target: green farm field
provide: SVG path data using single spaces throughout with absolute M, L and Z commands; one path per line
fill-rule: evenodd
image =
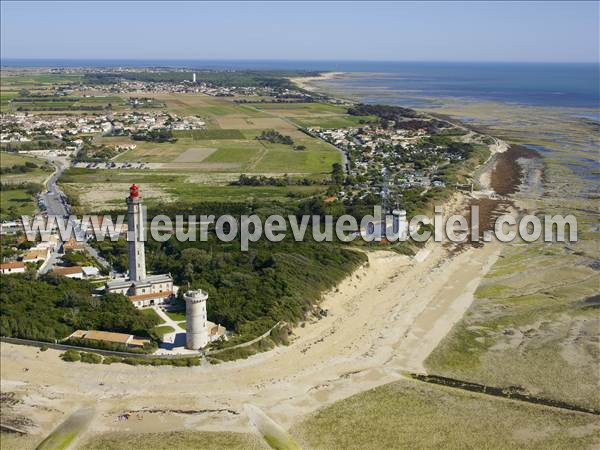
M 303 146 L 305 150 L 296 150 L 291 146 L 260 141 L 255 138 L 265 129 L 216 129 L 189 131 L 177 131 L 178 140 L 174 143 L 159 143 L 136 141 L 136 148 L 120 154 L 114 161 L 121 162 L 136 162 L 159 163 L 170 169 L 193 170 L 201 172 L 240 172 L 262 174 L 266 173 L 320 174 L 329 173 L 332 164 L 340 161 L 340 153 L 329 144 L 300 132 L 287 122 L 283 122 L 285 126 L 277 129 L 281 133 L 292 137 L 295 145 Z M 101 137 L 96 142 L 110 145 L 129 144 L 133 141 L 125 137 Z
M 10 173 L 2 174 L 2 184 L 15 184 L 28 182 L 43 183 L 46 179 L 54 170 L 49 166 L 45 160 L 39 158 L 2 151 L 0 153 L 0 167 L 5 168 L 10 168 L 16 166 L 22 166 L 28 163 L 33 163 L 39 166 L 39 167 L 27 172 L 21 173 Z
M 75 204 L 76 213 L 86 213 L 104 209 L 116 210 L 124 208 L 123 196 L 132 182 L 138 184 L 147 205 L 151 206 L 162 203 L 180 202 L 184 203 L 207 202 L 252 202 L 257 200 L 286 202 L 309 197 L 322 193 L 328 188 L 324 185 L 301 186 L 297 185 L 283 186 L 236 186 L 227 184 L 236 179 L 240 174 L 224 174 L 204 175 L 160 170 L 130 171 L 79 169 L 69 169 L 61 179 L 60 186 Z
M 37 183 L 41 185 L 52 172 L 52 169 L 46 165 L 46 161 L 33 157 L 6 152 L 0 152 L 0 167 L 5 168 L 11 168 L 17 166 L 22 166 L 28 163 L 32 163 L 36 164 L 40 167 L 24 173 L 12 173 L 2 174 L 1 179 L 3 187 L 0 191 L 0 219 L 16 218 L 22 215 L 30 215 L 35 211 L 36 205 L 34 197 L 24 189 L 12 189 L 23 183 Z M 7 185 L 13 185 L 9 190 Z
M 10 218 L 16 218 L 22 215 L 31 215 L 36 208 L 35 199 L 23 189 L 8 190 L 2 189 L 0 192 L 0 219 L 4 220 Z

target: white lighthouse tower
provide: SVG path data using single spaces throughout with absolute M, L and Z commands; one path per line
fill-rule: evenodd
M 144 235 L 144 223 L 142 203 L 142 199 L 139 195 L 138 185 L 133 184 L 130 188 L 130 194 L 127 198 L 128 214 L 128 261 L 129 277 L 131 281 L 138 281 L 146 279 L 145 256 L 144 242 L 142 238 Z
M 192 80 L 193 83 L 196 83 L 196 73 L 193 73 Z
M 405 210 L 395 209 L 392 211 L 393 219 L 393 225 L 392 229 L 394 237 L 402 240 L 408 238 L 408 227 L 407 214 Z
M 184 295 L 186 303 L 186 348 L 192 350 L 197 350 L 206 346 L 209 341 L 209 335 L 207 323 L 207 319 L 206 302 L 209 295 L 204 291 L 200 289 L 187 291 Z

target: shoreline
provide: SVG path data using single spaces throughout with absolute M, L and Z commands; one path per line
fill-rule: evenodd
M 292 77 L 288 79 L 295 84 L 300 88 L 308 91 L 317 93 L 321 93 L 323 92 L 318 92 L 318 88 L 310 83 L 317 81 L 324 81 L 334 79 L 343 76 L 349 72 L 324 72 L 317 76 L 301 77 Z

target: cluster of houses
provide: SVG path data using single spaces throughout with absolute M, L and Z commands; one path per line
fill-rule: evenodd
M 44 237 L 42 241 L 25 250 L 19 251 L 18 247 L 12 248 L 16 253 L 16 255 L 7 260 L 0 263 L 0 274 L 7 275 L 23 273 L 30 271 L 34 271 L 39 273 L 43 273 L 49 270 L 60 275 L 70 278 L 81 279 L 95 279 L 101 276 L 98 268 L 94 266 L 57 266 L 53 264 L 56 262 L 55 256 L 72 252 L 79 253 L 84 253 L 86 250 L 84 245 L 74 239 L 64 243 L 61 242 L 58 234 L 52 233 Z M 5 222 L 0 225 L 0 235 L 14 235 L 23 231 L 17 222 Z M 27 241 L 24 234 L 19 234 L 15 242 L 16 246 Z
M 181 117 L 175 114 L 163 112 L 136 112 L 118 112 L 105 114 L 76 117 L 67 115 L 63 116 L 59 115 L 45 116 L 22 113 L 4 113 L 0 114 L 0 142 L 5 143 L 18 143 L 31 142 L 41 135 L 52 138 L 61 139 L 83 134 L 125 135 L 142 131 L 165 128 L 176 130 L 185 130 L 200 129 L 204 127 L 205 123 L 201 118 L 194 116 Z M 67 145 L 66 150 L 75 150 L 77 146 L 82 144 L 83 140 L 69 139 Z
M 15 258 L 13 260 L 0 263 L 0 273 L 7 274 L 24 273 L 29 267 L 31 270 L 42 271 L 50 261 L 52 253 L 58 244 L 56 240 L 52 239 L 45 242 L 41 242 L 22 252 Z
M 215 97 L 253 96 L 279 98 L 293 98 L 306 100 L 310 100 L 314 96 L 309 93 L 287 88 L 282 88 L 266 86 L 220 86 L 209 82 L 199 81 L 194 81 L 192 77 L 190 80 L 186 80 L 179 82 L 169 82 L 128 80 L 124 79 L 112 84 L 107 85 L 89 86 L 82 86 L 78 89 L 85 90 L 93 90 L 102 92 L 108 94 L 124 94 L 141 92 L 146 93 L 162 94 L 167 93 L 199 93 Z
M 429 148 L 420 145 L 424 138 L 428 136 L 427 130 L 423 129 L 412 130 L 389 127 L 385 129 L 377 126 L 365 125 L 361 127 L 334 129 L 308 128 L 309 132 L 332 144 L 343 151 L 348 159 L 348 174 L 356 180 L 355 190 L 365 190 L 377 193 L 381 186 L 381 180 L 379 176 L 385 168 L 389 185 L 404 189 L 408 188 L 419 187 L 443 186 L 443 181 L 435 180 L 433 176 L 441 164 L 447 164 L 451 159 L 452 155 L 443 155 L 440 161 L 425 167 L 416 167 L 414 163 L 432 156 L 434 152 Z

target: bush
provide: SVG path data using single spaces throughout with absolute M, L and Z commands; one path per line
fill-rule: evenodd
M 40 351 L 42 351 L 43 352 L 48 350 L 50 348 L 46 345 L 42 345 L 44 346 L 40 347 Z
M 73 350 L 67 350 L 67 351 L 60 355 L 60 356 L 63 361 L 72 362 L 80 361 L 81 360 L 81 356 L 80 352 Z
M 106 356 L 105 358 L 104 356 L 102 363 L 105 364 L 119 363 L 123 362 L 123 358 L 122 357 L 110 356 Z
M 97 364 L 102 363 L 103 359 L 101 355 L 93 353 L 86 352 L 82 352 L 80 355 L 81 362 L 93 364 Z

